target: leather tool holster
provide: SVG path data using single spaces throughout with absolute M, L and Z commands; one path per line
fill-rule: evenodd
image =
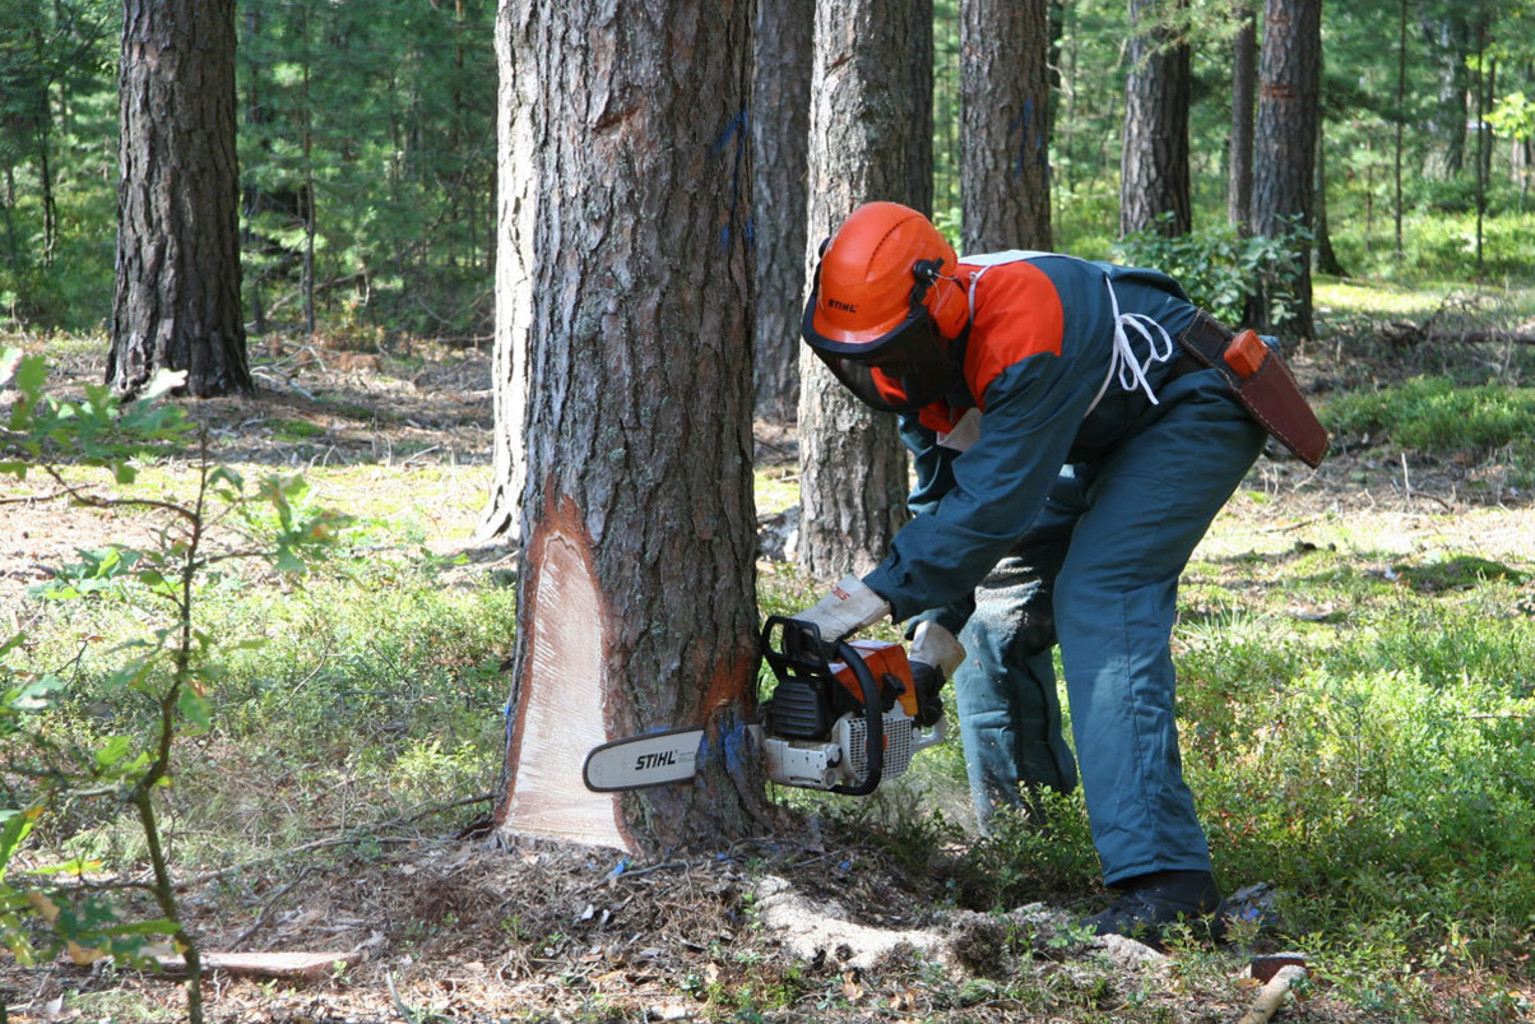
M 1235 333 L 1201 309 L 1193 322 L 1176 339 L 1186 354 L 1181 363 L 1193 362 L 1185 369 L 1212 368 L 1220 372 L 1240 403 L 1266 431 L 1306 464 L 1314 468 L 1320 464 L 1328 448 L 1328 435 L 1304 396 L 1279 352 L 1265 345 L 1255 368 L 1250 361 L 1228 358 L 1235 340 L 1249 342 L 1244 351 L 1252 352 L 1253 340 L 1241 337 L 1248 332 Z

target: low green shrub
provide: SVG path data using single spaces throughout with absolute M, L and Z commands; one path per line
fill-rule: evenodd
M 1193 301 L 1227 323 L 1237 324 L 1246 320 L 1248 305 L 1266 285 L 1275 319 L 1296 299 L 1288 288 L 1309 239 L 1309 233 L 1298 225 L 1278 237 L 1241 237 L 1234 227 L 1225 226 L 1200 230 L 1170 238 L 1155 227 L 1126 236 L 1115 248 L 1121 262 L 1161 270 L 1178 280 Z
M 1535 421 L 1535 388 L 1507 386 L 1495 383 L 1476 386 L 1457 386 L 1443 377 L 1418 377 L 1372 392 L 1353 392 L 1330 396 L 1321 409 L 1322 418 L 1335 437 L 1356 439 L 1365 435 L 1386 436 L 1398 447 L 1444 456 L 1465 453 L 1480 459 L 1506 448 L 1510 460 L 1525 477 L 1535 465 L 1535 439 L 1528 426 Z

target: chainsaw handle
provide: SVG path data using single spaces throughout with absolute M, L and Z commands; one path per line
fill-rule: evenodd
M 868 774 L 858 785 L 835 785 L 830 791 L 838 794 L 860 796 L 872 793 L 882 781 L 884 743 L 882 706 L 879 685 L 858 650 L 844 640 L 836 645 L 837 654 L 851 669 L 862 690 L 866 728 Z
M 943 742 L 947 735 L 946 724 L 944 718 L 939 718 L 927 732 L 913 731 L 912 753 L 916 753 L 930 748 Z

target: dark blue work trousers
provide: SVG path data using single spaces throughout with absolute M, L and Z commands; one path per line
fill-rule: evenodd
M 1179 575 L 1212 521 L 1262 451 L 1264 432 L 1237 403 L 1218 374 L 1201 370 L 1169 381 L 1133 435 L 1102 460 L 1064 471 L 1031 529 L 976 591 L 977 609 L 960 637 L 969 655 L 954 680 L 971 790 L 983 827 L 999 806 L 1024 806 L 1033 787 L 1070 791 L 1080 773 L 1093 836 L 1108 885 L 1159 870 L 1210 870 L 1210 853 L 1180 766 L 1171 642 Z M 1065 743 L 1052 656 L 1058 643 L 1069 702 L 1076 758 Z

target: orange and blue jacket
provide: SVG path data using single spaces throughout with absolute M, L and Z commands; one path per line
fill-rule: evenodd
M 1141 389 L 1127 389 L 1111 376 L 1115 331 L 1114 302 L 1121 316 L 1134 315 L 1156 323 L 1173 339 L 1191 323 L 1197 311 L 1175 280 L 1159 272 L 1035 252 L 1010 260 L 982 256 L 983 267 L 960 260 L 958 275 L 962 282 L 974 281 L 963 358 L 963 384 L 942 401 L 902 417 L 901 435 L 915 458 L 917 480 L 909 502 L 916 515 L 895 537 L 888 556 L 863 582 L 891 603 L 898 621 L 931 609 L 943 609 L 935 618 L 956 634 L 973 608 L 973 589 L 1030 528 L 1063 467 L 1102 460 L 1135 431 L 1153 403 Z M 979 411 L 979 436 L 962 452 L 938 443 L 972 409 Z M 1177 352 L 1166 362 L 1149 366 L 1144 373 L 1154 389 L 1169 373 Z M 1138 338 L 1132 348 L 1143 359 L 1147 341 Z

